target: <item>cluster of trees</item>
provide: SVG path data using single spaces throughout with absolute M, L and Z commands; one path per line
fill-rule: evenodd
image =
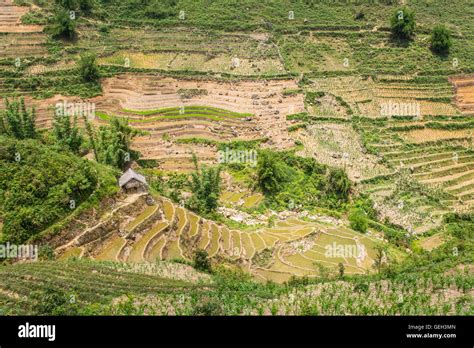
M 138 131 L 129 126 L 128 119 L 112 118 L 109 126 L 101 126 L 96 134 L 92 129 L 91 125 L 85 120 L 90 143 L 97 161 L 117 168 L 124 169 L 128 165 L 130 161 L 138 159 L 139 155 L 136 151 L 131 150 L 130 146 L 134 137 L 138 134 Z
M 139 154 L 130 148 L 133 139 L 138 133 L 138 131 L 129 126 L 128 119 L 112 118 L 109 126 L 102 126 L 97 130 L 90 124 L 85 116 L 82 117 L 85 128 L 86 137 L 83 130 L 79 128 L 77 115 L 65 115 L 57 112 L 54 117 L 53 128 L 53 132 L 56 142 L 62 147 L 76 154 L 81 154 L 86 146 L 86 151 L 91 149 L 97 162 L 111 166 L 120 169 L 125 169 L 132 160 L 138 159 Z
M 130 161 L 138 158 L 138 154 L 130 149 L 132 139 L 138 132 L 129 126 L 127 119 L 113 118 L 109 126 L 102 126 L 98 129 L 94 129 L 85 116 L 82 116 L 85 129 L 80 128 L 80 116 L 56 111 L 53 118 L 53 130 L 39 137 L 35 124 L 35 110 L 27 108 L 23 99 L 5 100 L 6 109 L 0 113 L 0 215 L 4 221 L 2 235 L 5 240 L 17 243 L 24 242 L 68 214 L 73 209 L 88 198 L 97 186 L 99 178 L 93 163 L 78 157 L 92 149 L 97 162 L 125 170 Z
M 79 13 L 90 14 L 95 5 L 94 0 L 55 0 L 54 12 L 49 24 L 46 29 L 46 32 L 50 34 L 53 38 L 60 39 L 74 39 L 76 36 L 76 18 Z
M 414 36 L 416 24 L 415 15 L 414 11 L 406 7 L 404 7 L 395 11 L 390 20 L 392 34 L 398 39 L 409 40 Z M 430 38 L 430 46 L 433 51 L 439 54 L 447 54 L 452 44 L 451 35 L 449 30 L 443 25 L 438 25 L 433 28 Z
M 13 137 L 17 139 L 32 139 L 36 138 L 36 131 L 35 120 L 36 114 L 34 108 L 27 110 L 23 97 L 19 100 L 11 100 L 5 99 L 5 105 L 6 107 L 4 112 L 0 114 L 0 135 L 5 135 Z
M 98 80 L 100 76 L 99 69 L 96 60 L 96 55 L 93 53 L 86 53 L 81 56 L 78 65 L 79 73 L 83 80 L 87 82 L 94 82 Z
M 289 152 L 276 152 L 268 150 L 261 150 L 258 155 L 258 161 L 256 171 L 256 184 L 267 197 L 271 197 L 271 201 L 288 208 L 288 201 L 292 202 L 296 205 L 311 207 L 319 206 L 324 207 L 339 208 L 348 201 L 351 189 L 350 181 L 344 171 L 338 168 L 330 168 L 324 165 L 317 163 L 313 158 L 305 158 L 297 156 Z
M 190 209 L 203 214 L 207 214 L 213 212 L 217 209 L 221 188 L 220 167 L 210 168 L 205 167 L 201 168 L 198 167 L 197 159 L 195 155 L 193 155 L 193 159 L 195 167 L 195 171 L 191 174 L 190 187 L 193 194 L 188 201 L 187 204 Z
M 74 208 L 87 199 L 97 186 L 98 180 L 98 173 L 94 170 L 92 162 L 78 158 L 68 151 L 58 151 L 55 147 L 42 144 L 39 140 L 29 139 L 19 140 L 12 137 L 0 136 L 0 215 L 4 221 L 2 236 L 5 240 L 19 245 L 70 213 Z
M 53 134 L 58 144 L 63 148 L 67 149 L 75 154 L 79 154 L 82 146 L 84 142 L 84 138 L 78 126 L 78 116 L 76 115 L 70 116 L 63 113 L 55 112 L 53 118 Z

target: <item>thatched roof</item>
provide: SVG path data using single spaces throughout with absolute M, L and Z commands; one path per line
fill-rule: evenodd
M 129 182 L 134 179 L 146 185 L 147 183 L 145 177 L 137 173 L 130 168 L 120 177 L 119 182 L 119 186 L 122 187 L 126 185 Z

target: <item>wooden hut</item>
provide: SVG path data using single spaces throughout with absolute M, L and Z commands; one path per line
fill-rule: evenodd
M 147 183 L 145 177 L 137 173 L 130 168 L 120 177 L 119 182 L 119 187 L 127 193 L 138 193 L 147 191 Z

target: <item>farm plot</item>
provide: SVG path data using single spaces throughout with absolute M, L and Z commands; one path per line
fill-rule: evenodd
M 470 75 L 465 76 L 455 76 L 450 78 L 450 81 L 453 85 L 456 92 L 455 98 L 457 106 L 461 110 L 463 114 L 474 114 L 474 76 Z
M 16 6 L 12 0 L 2 0 L 0 3 L 0 33 L 32 33 L 41 32 L 43 28 L 41 26 L 33 25 L 25 25 L 21 23 L 21 17 L 30 11 L 30 7 L 22 6 Z
M 234 33 L 202 32 L 196 29 L 192 31 L 178 28 L 174 30 L 166 29 L 159 30 L 123 29 L 113 29 L 105 38 L 89 28 L 84 28 L 82 42 L 78 45 L 85 49 L 95 49 L 103 54 L 98 64 L 146 69 L 204 71 L 229 73 L 242 76 L 264 74 L 269 75 L 286 73 L 277 49 L 272 43 L 268 43 L 268 34 L 257 35 L 241 33 Z
M 454 97 L 452 89 L 447 79 L 434 77 L 432 82 L 419 81 L 413 78 L 405 76 L 392 77 L 385 75 L 372 76 L 374 77 L 345 76 L 321 78 L 315 77 L 310 79 L 312 83 L 308 87 L 309 91 L 326 93 L 341 98 L 348 104 L 354 115 L 376 118 L 384 117 L 382 110 L 386 104 L 415 105 L 420 111 L 420 116 L 430 115 L 435 116 L 458 115 L 459 111 L 451 101 Z M 331 111 L 324 108 L 325 104 L 328 108 L 332 103 L 322 101 L 320 105 L 313 111 L 315 116 L 332 116 Z
M 429 120 L 422 122 L 407 121 L 403 122 L 392 121 L 373 124 L 364 123 L 360 128 L 364 137 L 368 140 L 367 146 L 380 154 L 386 163 L 394 172 L 392 177 L 383 178 L 363 186 L 376 203 L 380 217 L 385 218 L 402 225 L 410 231 L 416 233 L 422 233 L 441 224 L 443 215 L 454 210 L 464 211 L 471 209 L 474 203 L 472 194 L 474 173 L 474 156 L 471 149 L 472 135 L 470 128 L 464 129 L 465 125 L 464 121 L 445 117 L 439 123 L 444 129 L 427 128 Z M 408 174 L 409 179 L 422 184 L 424 188 L 415 188 L 404 179 Z
M 279 281 L 294 276 L 316 276 L 319 271 L 316 263 L 320 262 L 330 268 L 342 262 L 348 273 L 363 273 L 371 269 L 373 250 L 376 240 L 345 228 L 331 228 L 317 222 L 304 221 L 294 218 L 278 222 L 273 228 L 263 228 L 252 232 L 231 230 L 212 221 L 203 219 L 163 198 L 158 198 L 156 206 L 147 207 L 127 224 L 127 229 L 133 224 L 132 230 L 137 231 L 133 239 L 125 239 L 115 232 L 104 243 L 98 244 L 93 241 L 89 242 L 88 253 L 83 253 L 82 257 L 92 257 L 98 260 L 108 260 L 112 261 L 123 260 L 129 263 L 143 263 L 163 259 L 169 260 L 182 259 L 191 260 L 195 251 L 199 249 L 206 250 L 210 258 L 223 263 L 236 264 L 261 280 L 265 279 Z M 142 223 L 158 209 L 164 212 L 161 218 L 153 223 Z M 77 254 L 78 248 L 69 248 L 63 255 Z M 95 244 L 98 250 L 91 250 Z
M 304 146 L 304 150 L 301 151 L 301 155 L 316 158 L 318 162 L 337 167 L 345 168 L 350 179 L 354 181 L 358 181 L 379 175 L 388 174 L 391 170 L 382 164 L 380 158 L 366 153 L 360 142 L 359 136 L 350 126 L 342 124 L 322 123 L 316 125 L 312 125 L 297 133 L 296 138 L 300 140 Z

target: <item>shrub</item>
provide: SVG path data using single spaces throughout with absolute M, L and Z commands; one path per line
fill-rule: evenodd
M 224 315 L 224 312 L 221 304 L 219 300 L 215 298 L 208 297 L 204 297 L 198 304 L 196 304 L 193 310 L 192 315 L 195 316 L 217 316 Z
M 431 49 L 436 52 L 442 54 L 448 52 L 452 44 L 450 33 L 446 27 L 442 25 L 438 25 L 433 28 L 430 40 Z
M 75 21 L 72 19 L 68 10 L 60 8 L 55 10 L 55 12 L 51 24 L 46 27 L 45 31 L 49 34 L 54 38 L 58 39 L 59 38 L 70 39 L 70 40 L 74 39 L 76 35 L 75 28 Z
M 364 12 L 361 11 L 359 12 L 355 15 L 355 19 L 357 20 L 361 20 L 365 18 L 365 16 Z
M 208 253 L 204 250 L 197 250 L 194 255 L 194 257 L 193 264 L 195 269 L 201 271 L 211 273 L 212 271 L 212 267 L 210 261 L 208 257 Z
M 345 201 L 348 199 L 351 187 L 350 181 L 346 173 L 342 169 L 338 168 L 331 168 L 329 172 L 327 183 L 327 191 L 332 193 L 336 195 L 340 198 Z
M 193 154 L 193 159 L 195 167 L 195 171 L 191 175 L 191 191 L 193 192 L 193 196 L 189 199 L 188 204 L 189 208 L 195 211 L 203 214 L 212 212 L 216 210 L 218 206 L 221 187 L 220 168 L 198 168 L 197 157 Z
M 6 108 L 4 112 L 0 112 L 0 135 L 4 134 L 17 139 L 32 139 L 36 138 L 36 130 L 35 121 L 36 115 L 34 107 L 29 110 L 26 108 L 23 97 L 19 100 L 8 101 L 6 98 L 5 103 Z
M 48 287 L 43 290 L 32 295 L 35 300 L 35 304 L 33 306 L 33 312 L 37 315 L 77 315 L 78 311 L 78 307 L 76 303 L 74 295 L 70 295 L 65 292 L 61 290 L 50 288 L 52 287 Z
M 46 244 L 40 246 L 38 252 L 38 258 L 43 261 L 46 260 L 50 261 L 55 259 L 55 255 L 54 250 L 50 245 L 46 245 Z
M 415 12 L 405 7 L 400 9 L 395 12 L 391 18 L 391 31 L 394 36 L 400 39 L 410 39 L 413 35 L 415 31 L 415 25 L 416 27 L 415 18 Z
M 350 225 L 351 228 L 362 233 L 366 233 L 367 232 L 368 224 L 367 218 L 362 210 L 358 209 L 354 209 L 349 215 L 349 219 Z
M 80 56 L 79 65 L 79 70 L 80 74 L 83 79 L 83 80 L 91 82 L 96 81 L 97 81 L 100 76 L 98 67 L 96 61 L 96 56 L 93 54 L 84 54 Z
M 286 176 L 283 169 L 279 159 L 272 153 L 268 151 L 261 151 L 259 155 L 257 167 L 257 181 L 258 185 L 265 194 L 274 194 L 281 190 L 282 185 L 286 180 Z

